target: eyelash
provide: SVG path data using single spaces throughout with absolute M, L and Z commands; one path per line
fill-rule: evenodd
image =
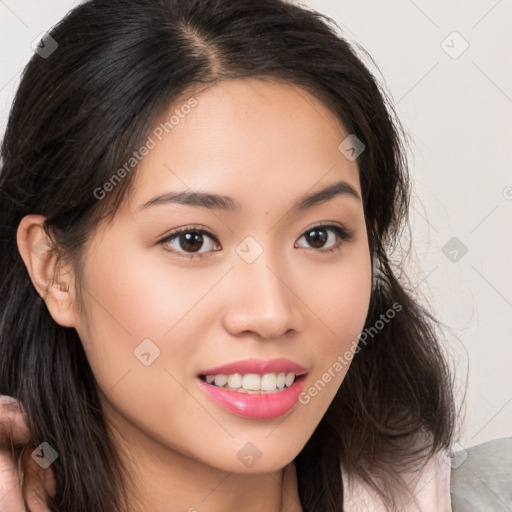
M 318 224 L 320 225 L 315 225 L 305 230 L 300 238 L 309 232 L 320 229 L 325 230 L 332 230 L 337 234 L 340 241 L 336 246 L 328 249 L 316 249 L 317 252 L 326 253 L 332 253 L 340 251 L 344 242 L 350 242 L 355 236 L 354 231 L 349 230 L 337 225 L 329 224 Z M 199 228 L 195 226 L 187 226 L 174 231 L 157 242 L 157 244 L 165 246 L 167 243 L 175 239 L 184 233 L 197 233 L 208 236 L 213 240 L 217 241 L 215 236 L 209 231 L 203 228 Z M 190 260 L 195 259 L 201 259 L 208 256 L 208 252 L 204 253 L 183 253 L 167 247 L 164 247 L 164 249 L 179 256 Z

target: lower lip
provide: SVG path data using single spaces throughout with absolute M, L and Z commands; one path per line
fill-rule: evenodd
M 297 402 L 298 398 L 304 387 L 304 382 L 306 375 L 300 375 L 291 386 L 280 391 L 272 393 L 253 393 L 249 394 L 230 390 L 211 385 L 198 378 L 201 389 L 215 402 L 221 407 L 234 414 L 242 417 L 254 419 L 269 419 L 278 417 L 286 413 L 292 409 Z

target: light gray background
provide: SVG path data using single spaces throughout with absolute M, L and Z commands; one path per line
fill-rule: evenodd
M 398 115 L 409 135 L 409 159 L 413 190 L 411 214 L 413 251 L 405 265 L 420 293 L 448 328 L 445 342 L 457 371 L 457 388 L 460 397 L 468 378 L 460 445 L 465 448 L 494 438 L 512 435 L 512 236 L 512 175 L 511 171 L 512 97 L 512 0 L 460 1 L 393 0 L 383 1 L 308 0 L 301 3 L 335 19 L 346 38 L 366 49 L 378 67 L 362 57 L 390 93 Z M 66 0 L 0 0 L 0 132 L 3 136 L 10 105 L 19 82 L 19 75 L 32 53 L 31 43 L 54 24 L 71 8 L 81 2 Z M 456 246 L 445 246 L 453 237 L 457 237 Z M 409 239 L 406 231 L 402 245 L 407 248 Z M 468 248 L 462 256 L 460 242 Z

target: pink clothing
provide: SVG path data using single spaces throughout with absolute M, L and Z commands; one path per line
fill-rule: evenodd
M 408 483 L 412 494 L 416 497 L 417 504 L 410 498 L 403 501 L 395 512 L 452 512 L 450 490 L 451 463 L 448 455 L 442 452 L 438 452 L 419 473 L 411 473 L 404 477 Z M 348 478 L 345 471 L 342 471 L 342 475 L 344 490 L 344 511 L 349 512 L 387 512 L 382 501 L 373 490 L 368 488 L 366 484 L 358 480 Z

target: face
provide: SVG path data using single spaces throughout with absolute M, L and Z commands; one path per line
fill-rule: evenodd
M 125 202 L 110 225 L 98 228 L 87 248 L 82 281 L 87 316 L 77 316 L 75 325 L 98 383 L 109 420 L 130 446 L 142 446 L 160 460 L 179 456 L 184 464 L 199 463 L 237 473 L 270 471 L 287 465 L 300 451 L 324 415 L 343 380 L 368 311 L 371 286 L 371 265 L 357 165 L 337 148 L 348 134 L 325 105 L 295 86 L 252 80 L 224 81 L 178 103 L 161 116 L 168 132 L 160 125 L 150 134 L 131 197 Z M 307 197 L 338 183 L 337 193 L 303 201 Z M 222 200 L 191 195 L 172 202 L 172 193 L 219 195 Z M 221 389 L 225 383 L 236 390 Z

